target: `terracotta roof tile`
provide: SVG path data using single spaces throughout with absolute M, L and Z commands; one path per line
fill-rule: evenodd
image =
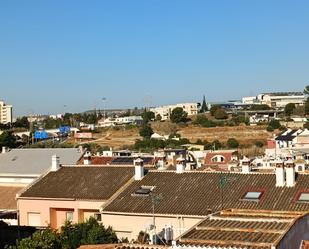
M 298 174 L 295 187 L 276 187 L 276 178 L 275 174 L 249 173 L 251 174 L 221 172 L 187 172 L 180 174 L 170 171 L 149 171 L 141 181 L 135 181 L 128 187 L 114 200 L 104 208 L 104 212 L 131 213 L 152 213 L 152 205 L 151 198 L 136 196 L 131 194 L 144 185 L 147 186 L 156 186 L 153 193 L 163 195 L 160 201 L 156 206 L 156 214 L 166 214 L 196 216 L 206 216 L 208 213 L 230 208 L 261 210 L 307 211 L 309 208 L 309 203 L 301 203 L 297 201 L 298 195 L 303 191 L 309 191 L 309 174 Z M 247 191 L 261 191 L 263 193 L 259 201 L 247 201 L 242 199 Z
M 23 189 L 23 187 L 13 186 L 0 186 L 0 209 L 3 210 L 15 210 L 17 209 L 16 194 Z
M 133 177 L 134 171 L 134 167 L 116 167 L 108 166 L 104 167 L 94 166 L 73 166 L 71 167 L 63 167 L 55 172 L 50 172 L 20 195 L 22 197 L 49 198 L 67 198 L 82 199 L 107 200 L 119 189 Z

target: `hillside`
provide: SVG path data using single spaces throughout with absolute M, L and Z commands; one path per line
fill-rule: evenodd
M 194 125 L 182 126 L 176 125 L 169 122 L 156 122 L 152 123 L 152 127 L 155 132 L 166 135 L 176 132 L 180 134 L 183 138 L 188 138 L 191 142 L 195 142 L 199 139 L 206 140 L 210 142 L 217 139 L 221 142 L 225 143 L 229 138 L 234 138 L 238 140 L 242 145 L 249 144 L 254 144 L 255 141 L 266 141 L 267 139 L 272 137 L 272 133 L 267 132 L 264 126 L 244 126 L 222 127 L 206 128 Z M 112 147 L 115 149 L 119 149 L 125 146 L 129 146 L 134 144 L 137 139 L 141 139 L 138 128 L 126 128 L 122 127 L 117 129 L 113 128 L 105 129 L 99 132 L 94 134 L 94 138 L 93 142 L 103 146 L 107 146 Z

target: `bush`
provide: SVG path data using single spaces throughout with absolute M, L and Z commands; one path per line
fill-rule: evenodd
M 280 120 L 276 120 L 274 119 L 269 122 L 269 126 L 273 128 L 273 130 L 278 129 L 282 126 L 281 125 L 279 121 Z
M 227 146 L 230 148 L 238 148 L 239 147 L 239 143 L 235 138 L 231 138 L 227 140 Z
M 272 126 L 268 125 L 266 129 L 268 132 L 273 132 L 274 130 L 274 128 Z
M 220 120 L 223 119 L 227 119 L 228 117 L 228 115 L 224 109 L 220 108 L 215 111 L 214 116 L 215 118 Z
M 289 103 L 285 106 L 284 111 L 287 116 L 290 116 L 292 114 L 296 107 L 294 103 Z
M 58 233 L 50 228 L 43 230 L 36 231 L 31 237 L 23 239 L 17 243 L 16 247 L 12 247 L 10 248 L 25 249 L 66 249 L 70 249 L 77 248 L 81 245 L 86 245 L 103 244 L 114 243 L 118 242 L 117 236 L 111 227 L 106 228 L 101 224 L 98 223 L 97 220 L 92 217 L 86 222 L 77 224 L 71 224 L 70 222 L 66 222 L 61 228 L 60 233 Z
M 261 148 L 265 145 L 264 144 L 262 141 L 257 140 L 256 142 L 255 140 L 255 146 Z
M 153 133 L 153 131 L 150 125 L 146 124 L 144 124 L 140 130 L 139 134 L 144 138 L 148 138 L 149 139 Z
M 213 105 L 210 109 L 210 113 L 213 117 L 215 114 L 215 112 L 219 109 L 221 109 L 221 106 L 217 105 Z

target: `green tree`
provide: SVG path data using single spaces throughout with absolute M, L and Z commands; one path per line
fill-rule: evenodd
M 232 149 L 237 148 L 239 147 L 239 142 L 234 138 L 229 138 L 227 141 L 227 146 L 230 148 L 234 148 Z
M 161 121 L 162 119 L 162 118 L 160 114 L 157 114 L 155 120 L 157 121 Z
M 58 234 L 53 230 L 51 228 L 47 228 L 47 229 L 37 231 L 30 237 L 23 239 L 17 243 L 16 247 L 10 247 L 11 249 L 15 248 L 20 249 L 61 249 L 62 247 L 60 243 L 59 234 Z
M 144 124 L 145 124 L 155 119 L 155 113 L 151 111 L 147 111 L 145 110 L 142 114 L 142 116 Z
M 265 145 L 264 144 L 262 141 L 258 140 L 256 141 L 255 142 L 255 146 L 261 148 Z
M 296 107 L 294 103 L 289 103 L 285 106 L 284 111 L 287 116 L 290 116 L 292 114 Z
M 221 106 L 217 105 L 213 105 L 213 107 L 212 105 L 210 109 L 210 113 L 213 117 L 214 116 L 216 111 L 219 109 L 221 109 Z
M 142 136 L 144 138 L 150 138 L 153 133 L 153 131 L 150 125 L 148 124 L 144 124 L 141 128 L 139 132 L 140 136 Z
M 174 123 L 186 122 L 187 120 L 187 112 L 184 111 L 183 108 L 179 107 L 177 107 L 173 109 L 170 115 L 170 120 Z
M 217 119 L 227 119 L 228 117 L 228 115 L 224 109 L 220 108 L 216 110 L 214 114 L 214 117 Z
M 250 110 L 269 110 L 272 108 L 265 104 L 254 104 L 256 105 L 252 105 L 250 108 Z
M 203 97 L 203 100 L 200 112 L 203 113 L 207 111 L 208 111 L 207 102 L 206 104 L 205 94 Z
M 307 85 L 304 89 L 303 93 L 304 91 L 304 94 L 309 95 L 309 85 Z
M 83 245 L 106 244 L 113 243 L 117 243 L 118 239 L 115 233 L 111 227 L 105 228 L 102 224 L 98 223 L 95 218 L 91 217 L 89 220 L 83 223 L 73 224 L 67 221 L 61 228 L 60 232 L 58 233 L 50 228 L 49 228 L 35 232 L 31 237 L 23 239 L 19 242 L 15 248 L 20 249 L 75 249 Z
M 16 138 L 13 134 L 12 131 L 4 131 L 0 136 L 0 145 L 1 147 L 4 146 L 12 148 L 15 148 L 17 144 Z
M 19 118 L 18 117 L 13 125 L 14 127 L 21 128 L 29 129 L 29 127 L 30 125 L 27 117 L 23 116 L 24 117 Z
M 269 126 L 273 128 L 273 131 L 275 129 L 279 129 L 281 126 L 280 121 L 275 119 L 273 119 L 269 122 Z

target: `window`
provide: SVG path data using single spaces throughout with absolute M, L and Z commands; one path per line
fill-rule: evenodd
M 66 213 L 66 220 L 69 221 L 73 221 L 73 212 L 71 211 L 67 212 Z
M 217 155 L 218 156 L 214 156 L 211 160 L 213 162 L 224 162 L 225 158 L 223 156 Z
M 41 224 L 40 213 L 30 212 L 27 214 L 28 218 L 28 226 L 38 227 L 42 225 Z
M 140 196 L 149 196 L 155 187 L 156 186 L 142 186 L 134 192 L 135 193 L 131 195 Z
M 250 201 L 259 201 L 263 193 L 260 191 L 250 191 L 246 192 L 246 193 L 243 198 L 243 200 Z
M 299 202 L 309 202 L 309 191 L 308 193 L 304 192 L 302 193 L 301 193 L 298 199 Z

